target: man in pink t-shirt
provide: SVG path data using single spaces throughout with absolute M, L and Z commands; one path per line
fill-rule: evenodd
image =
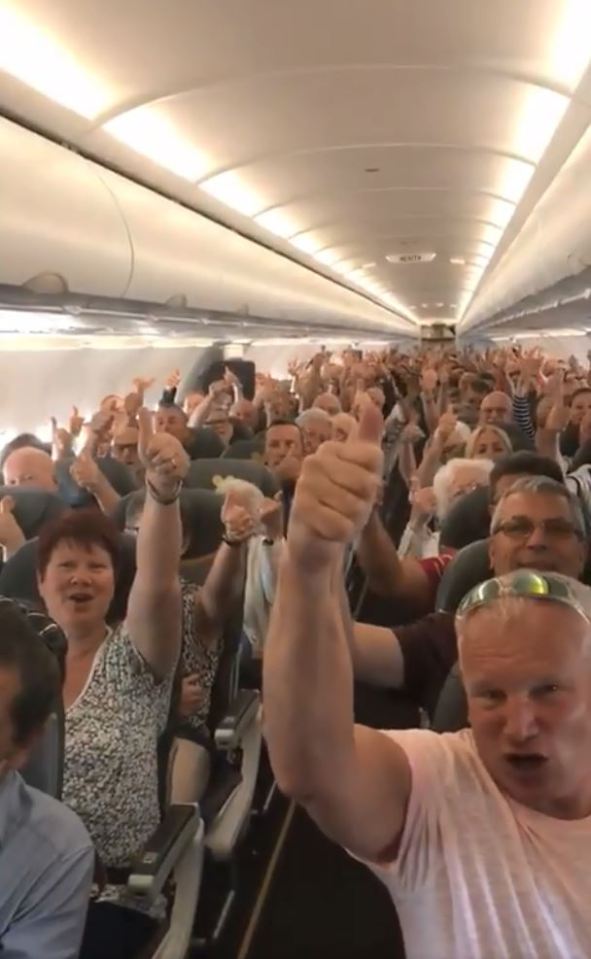
M 368 405 L 362 417 L 358 438 L 346 444 L 327 443 L 305 462 L 294 503 L 264 663 L 265 723 L 272 764 L 280 788 L 301 802 L 326 834 L 368 865 L 386 883 L 399 913 L 408 959 L 589 959 L 591 944 L 591 591 L 572 580 L 549 572 L 521 570 L 478 586 L 462 604 L 457 623 L 461 669 L 469 701 L 471 730 L 440 736 L 425 730 L 386 733 L 354 725 L 350 625 L 340 596 L 343 550 L 367 520 L 381 475 L 380 416 Z

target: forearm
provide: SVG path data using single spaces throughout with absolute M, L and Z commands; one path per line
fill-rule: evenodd
M 240 599 L 243 592 L 246 561 L 246 543 L 234 546 L 222 543 L 217 552 L 213 563 L 206 580 L 199 594 L 202 612 L 207 621 L 207 625 L 213 630 L 220 628 L 235 605 Z
M 362 533 L 356 550 L 359 563 L 368 580 L 369 588 L 378 595 L 388 598 L 395 598 L 403 592 L 402 582 L 403 572 L 401 561 L 396 548 L 381 522 L 378 513 L 374 510 Z
M 441 465 L 441 448 L 438 442 L 431 442 L 428 448 L 424 451 L 422 460 L 417 472 L 418 479 L 420 488 L 429 487 L 433 485 L 434 476 Z
M 417 467 L 413 444 L 408 441 L 402 441 L 400 447 L 398 460 L 399 472 L 407 487 L 410 489 L 412 477 L 416 474 Z
M 560 450 L 560 433 L 553 430 L 542 429 L 538 429 L 536 435 L 535 443 L 537 452 L 541 455 L 555 460 L 563 469 L 564 463 Z
M 353 694 L 353 671 L 339 603 L 339 579 L 342 575 L 340 554 L 332 568 L 312 573 L 303 572 L 291 562 L 287 550 L 280 569 L 278 588 L 265 649 L 264 664 L 264 706 L 265 732 L 275 775 L 281 789 L 303 801 L 328 787 L 332 789 L 339 772 L 354 753 Z
M 421 398 L 425 419 L 429 434 L 432 435 L 437 427 L 439 418 L 438 405 L 434 395 L 425 393 L 421 393 Z
M 144 585 L 161 593 L 165 592 L 178 582 L 178 574 L 182 545 L 182 532 L 179 499 L 168 505 L 159 504 L 147 489 L 145 505 L 137 539 L 136 562 L 137 568 L 136 581 L 140 580 Z
M 203 425 L 211 410 L 213 404 L 214 396 L 208 395 L 202 400 L 196 408 L 192 411 L 188 421 L 188 426 L 191 428 L 199 428 Z
M 111 485 L 106 477 L 101 473 L 100 479 L 96 485 L 91 491 L 96 501 L 103 513 L 110 515 L 114 512 L 120 500 L 120 496 Z

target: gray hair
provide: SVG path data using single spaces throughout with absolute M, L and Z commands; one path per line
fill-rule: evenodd
M 511 495 L 518 493 L 528 493 L 558 496 L 567 502 L 570 512 L 573 525 L 580 538 L 586 538 L 587 532 L 583 508 L 578 498 L 564 485 L 549 477 L 543 476 L 528 476 L 516 480 L 500 498 L 494 510 L 490 528 L 492 534 L 498 525 L 504 501 Z
M 481 476 L 484 485 L 488 484 L 490 473 L 494 465 L 491 460 L 483 459 L 453 458 L 438 470 L 433 481 L 433 490 L 437 505 L 437 515 L 440 520 L 444 518 L 450 508 L 452 501 L 450 488 L 456 473 L 462 469 L 468 467 Z
M 586 635 L 584 652 L 588 657 L 591 653 L 591 588 L 578 580 L 571 577 L 556 573 L 550 573 L 552 579 L 561 580 L 567 587 L 573 601 L 572 605 L 551 596 L 533 594 L 529 596 L 508 593 L 492 601 L 488 606 L 494 604 L 495 613 L 502 619 L 507 619 L 515 615 L 515 603 L 519 604 L 535 602 L 544 602 L 569 608 L 587 621 L 589 628 Z M 455 621 L 458 644 L 458 653 L 461 667 L 462 650 L 466 623 L 474 611 L 483 606 L 476 606 L 463 613 L 456 614 Z M 520 569 L 498 578 L 499 582 L 510 588 L 514 578 L 522 576 L 524 571 Z
M 321 420 L 325 423 L 332 426 L 332 418 L 325 410 L 315 407 L 304 411 L 296 418 L 296 424 L 301 428 L 305 426 L 311 419 Z

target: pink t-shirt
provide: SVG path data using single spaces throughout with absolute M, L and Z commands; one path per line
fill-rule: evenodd
M 518 804 L 499 791 L 480 760 L 470 730 L 440 736 L 428 730 L 385 731 L 406 751 L 412 770 L 412 791 L 397 862 L 385 866 L 367 865 L 386 884 L 395 903 L 404 935 L 407 959 L 591 959 L 591 817 L 570 821 L 551 818 Z

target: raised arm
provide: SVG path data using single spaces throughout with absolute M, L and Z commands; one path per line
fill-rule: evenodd
M 130 595 L 126 622 L 133 643 L 159 678 L 164 678 L 176 661 L 180 645 L 181 627 L 181 591 L 178 571 L 182 544 L 182 533 L 179 500 L 180 487 L 189 467 L 189 460 L 179 441 L 167 433 L 153 434 L 150 411 L 143 409 L 139 413 L 139 456 L 146 470 L 146 500 L 138 534 L 136 556 L 137 571 Z
M 417 559 L 409 556 L 401 558 L 391 538 L 382 523 L 378 511 L 374 509 L 362 533 L 356 548 L 358 561 L 372 591 L 385 599 L 402 600 L 410 604 L 417 613 L 431 612 L 433 605 L 433 592 L 428 576 Z
M 353 724 L 353 672 L 345 622 L 342 615 L 339 591 L 344 547 L 365 523 L 381 478 L 382 455 L 378 445 L 382 425 L 380 414 L 372 405 L 363 412 L 359 439 L 347 444 L 326 443 L 305 462 L 292 507 L 286 552 L 282 563 L 277 594 L 264 657 L 264 691 L 265 729 L 273 768 L 280 788 L 303 804 L 327 835 L 359 856 L 376 862 L 395 858 L 411 787 L 410 769 L 403 751 L 382 733 Z

